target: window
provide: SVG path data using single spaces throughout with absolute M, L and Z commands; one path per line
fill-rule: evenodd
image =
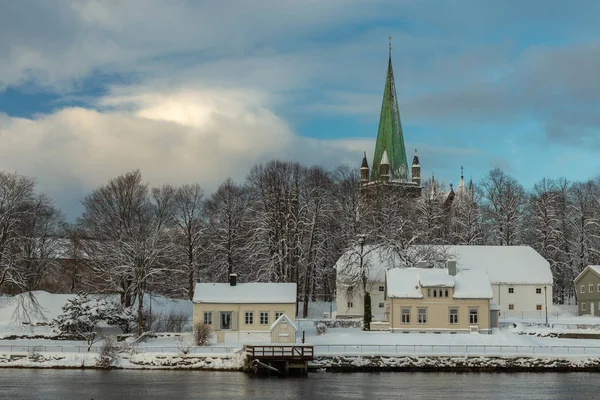
M 509 304 L 508 310 L 509 309 L 510 310 L 514 310 L 514 304 Z
M 379 304 L 379 308 L 384 308 L 385 306 L 385 304 L 381 302 Z
M 284 314 L 284 312 L 282 311 L 276 311 L 275 314 L 275 320 L 279 319 L 280 316 Z
M 254 312 L 245 312 L 244 317 L 244 322 L 246 325 L 250 325 L 253 324 L 254 316 Z
M 439 297 L 443 297 L 443 291 L 441 288 L 439 291 Z
M 600 292 L 600 284 L 597 284 L 597 292 Z
M 536 310 L 540 311 L 542 310 L 542 306 L 543 305 L 539 304 L 537 305 L 536 306 Z
M 580 289 L 580 293 L 585 293 L 585 285 L 581 285 Z
M 542 293 L 542 289 L 540 288 L 536 288 L 536 294 L 541 294 Z
M 445 297 L 449 297 L 449 290 L 447 289 L 445 289 Z
M 269 324 L 269 312 L 260 312 L 260 324 L 263 325 Z
M 353 303 L 352 302 L 348 302 L 347 304 L 347 308 L 353 308 Z
M 594 286 L 593 284 L 589 284 L 589 293 L 592 293 L 594 290 Z
M 433 291 L 433 297 L 437 297 L 437 291 L 435 288 Z
M 470 309 L 469 310 L 469 320 L 470 324 L 477 324 L 478 322 L 478 309 L 472 308 Z
M 379 286 L 379 292 L 384 292 L 385 288 L 384 286 Z
M 232 328 L 231 324 L 232 322 L 232 312 L 220 312 L 221 321 L 220 328 L 220 329 L 224 330 L 228 330 Z
M 212 325 L 212 312 L 204 312 L 203 318 L 204 324 L 208 325 Z
M 410 313 L 411 309 L 409 308 L 402 308 L 401 311 L 401 322 L 404 324 L 410 324 Z
M 514 288 L 510 287 L 509 289 L 508 287 L 508 293 L 513 294 L 514 292 Z
M 418 324 L 426 324 L 427 322 L 427 309 L 425 308 L 419 308 L 418 311 Z
M 431 289 L 428 288 L 427 291 L 427 296 L 430 297 L 431 297 Z
M 581 310 L 584 311 L 586 310 L 586 304 L 582 302 L 581 305 Z
M 452 324 L 458 324 L 458 309 L 454 308 L 450 308 L 449 313 L 449 323 Z

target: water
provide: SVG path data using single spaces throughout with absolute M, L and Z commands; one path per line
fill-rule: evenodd
M 0 399 L 94 400 L 123 399 L 236 399 L 253 400 L 274 399 L 278 400 L 395 399 L 533 399 L 582 400 L 598 398 L 598 373 L 516 373 L 512 374 L 496 373 L 491 374 L 467 373 L 314 373 L 305 378 L 255 378 L 242 373 L 228 372 L 181 371 L 122 371 L 0 369 Z

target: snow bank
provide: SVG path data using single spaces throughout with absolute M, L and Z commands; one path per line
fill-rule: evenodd
M 550 371 L 554 372 L 561 371 L 600 371 L 600 358 L 596 357 L 568 358 L 536 357 L 413 357 L 362 356 L 336 356 L 332 357 L 319 357 L 309 363 L 310 369 L 351 372 L 370 371 L 451 371 L 455 372 L 466 371 L 492 372 L 496 371 L 515 372 L 519 371 L 536 372 Z

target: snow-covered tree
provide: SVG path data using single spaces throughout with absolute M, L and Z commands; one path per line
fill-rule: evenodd
M 183 258 L 181 262 L 187 278 L 186 292 L 189 300 L 193 298 L 194 287 L 195 283 L 199 276 L 202 254 L 205 252 L 207 239 L 205 235 L 207 226 L 204 214 L 204 192 L 199 184 L 193 185 L 183 185 L 176 190 L 174 201 L 174 220 L 178 229 L 177 240 L 177 244 Z
M 512 245 L 519 244 L 521 239 L 522 220 L 524 207 L 526 198 L 524 189 L 516 180 L 508 175 L 498 168 L 494 168 L 482 179 L 481 186 L 483 193 L 483 214 L 490 229 L 490 238 L 496 245 Z
M 209 268 L 207 272 L 215 281 L 226 281 L 228 276 L 234 272 L 243 275 L 249 275 L 247 269 L 249 265 L 246 252 L 249 245 L 248 234 L 248 213 L 249 201 L 247 188 L 236 184 L 228 178 L 212 195 L 206 202 L 206 214 L 208 219 L 207 234 L 208 238 L 206 259 Z
M 87 294 L 81 293 L 68 300 L 66 304 L 62 307 L 63 313 L 55 319 L 53 325 L 55 330 L 60 334 L 67 334 L 85 340 L 88 346 L 88 352 L 94 343 L 101 339 L 98 333 L 98 326 L 102 321 L 112 326 L 116 326 L 120 328 L 125 332 L 129 330 L 134 319 L 133 315 L 129 309 L 124 309 L 119 305 L 102 298 L 92 298 Z
M 134 171 L 111 180 L 108 184 L 97 189 L 83 200 L 84 212 L 77 223 L 90 239 L 86 249 L 98 278 L 106 283 L 106 290 L 118 290 L 121 295 L 121 304 L 125 307 L 131 307 L 134 296 L 137 302 L 138 336 L 143 333 L 143 299 L 149 284 L 182 271 L 176 268 L 177 250 L 175 243 L 176 231 L 174 227 L 174 189 L 168 186 L 150 191 L 147 184 L 143 183 L 140 171 Z

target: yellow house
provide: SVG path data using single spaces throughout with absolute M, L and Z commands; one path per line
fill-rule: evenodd
M 194 324 L 203 323 L 211 326 L 219 343 L 234 342 L 254 343 L 259 342 L 295 342 L 296 283 L 237 283 L 237 276 L 232 274 L 228 283 L 196 283 L 193 301 L 194 305 L 194 311 L 193 316 Z
M 446 269 L 418 268 L 394 268 L 386 271 L 386 296 L 387 318 L 392 332 L 400 332 L 467 333 L 472 332 L 491 333 L 490 319 L 496 320 L 497 309 L 490 311 L 490 300 L 493 296 L 491 285 L 486 273 L 480 270 L 456 270 L 456 264 L 451 262 Z

